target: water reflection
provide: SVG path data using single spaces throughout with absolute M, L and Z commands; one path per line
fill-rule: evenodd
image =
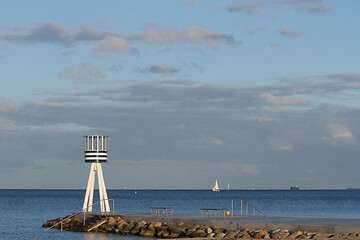
M 116 234 L 97 233 L 93 232 L 94 233 L 83 233 L 83 239 L 86 240 L 111 240 L 115 239 L 128 240 L 143 240 L 144 238 L 137 236 L 133 236 L 125 235 L 127 236 Z M 80 232 L 79 234 L 81 234 Z
M 87 240 L 105 240 L 110 239 L 106 236 L 109 234 L 95 233 L 84 233 L 84 239 Z

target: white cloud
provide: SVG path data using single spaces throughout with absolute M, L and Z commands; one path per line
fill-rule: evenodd
M 181 71 L 181 68 L 174 66 L 170 66 L 166 64 L 160 63 L 158 64 L 154 64 L 149 67 L 144 68 L 140 67 L 136 68 L 135 71 L 135 72 L 144 73 L 157 73 L 166 74 L 173 73 L 177 73 Z
M 94 45 L 94 49 L 95 51 L 112 52 L 122 53 L 131 51 L 132 49 L 129 44 L 125 39 L 119 37 L 111 36 L 106 36 L 101 42 L 97 43 Z
M 5 119 L 0 117 L 0 131 L 13 131 L 20 130 L 21 128 L 15 125 L 8 120 Z
M 248 186 L 261 187 L 263 182 L 274 188 L 281 179 L 271 178 L 275 171 L 271 169 L 280 169 L 286 180 L 293 177 L 299 179 L 310 165 L 315 169 L 319 180 L 327 179 L 330 186 L 336 181 L 328 177 L 332 174 L 321 175 L 324 165 L 335 171 L 345 174 L 353 168 L 358 168 L 358 144 L 355 140 L 358 135 L 357 127 L 360 114 L 359 108 L 321 104 L 312 104 L 305 108 L 268 108 L 267 101 L 258 101 L 261 93 L 282 96 L 274 102 L 290 103 L 282 97 L 294 96 L 303 90 L 316 97 L 319 90 L 313 91 L 314 85 L 293 83 L 264 86 L 242 86 L 208 85 L 173 83 L 165 83 L 161 81 L 140 83 L 139 82 L 123 83 L 117 87 L 81 89 L 63 93 L 57 92 L 54 99 L 21 103 L 16 103 L 16 111 L 7 111 L 9 104 L 2 103 L 0 126 L 0 149 L 3 153 L 3 158 L 14 160 L 2 162 L 10 168 L 21 168 L 25 166 L 34 166 L 35 159 L 46 159 L 50 162 L 57 161 L 59 154 L 70 161 L 78 161 L 79 151 L 82 147 L 82 135 L 99 133 L 111 136 L 111 163 L 115 172 L 122 171 L 121 164 L 125 159 L 137 166 L 144 159 L 155 159 L 166 168 L 169 159 L 174 159 L 186 173 L 196 166 L 216 166 L 214 172 L 221 170 L 222 174 L 229 176 L 235 181 L 239 182 L 239 188 L 244 188 Z M 182 182 L 183 176 L 179 176 L 173 185 L 164 183 L 166 187 L 187 187 Z M 138 187 L 153 173 L 134 180 Z M 319 136 L 329 137 L 332 144 L 322 141 Z M 337 164 L 340 158 L 347 162 L 339 169 Z M 253 178 L 251 182 L 244 183 L 244 177 Z M 330 118 L 337 124 L 326 125 Z M 321 90 L 327 91 L 325 85 L 318 85 Z M 299 175 L 292 174 L 295 165 Z M 172 177 L 170 173 L 164 173 L 164 178 Z M 341 183 L 345 186 L 348 181 L 342 178 Z M 202 179 L 198 176 L 194 176 L 195 182 Z M 35 151 L 40 145 L 43 151 Z M 73 187 L 67 181 L 64 186 Z M 91 96 L 91 105 L 86 102 Z M 213 175 L 212 171 L 203 175 Z M 17 184 L 24 181 L 17 179 Z M 305 157 L 298 153 L 306 153 Z M 222 163 L 228 165 L 224 169 Z M 260 183 L 253 180 L 258 178 Z M 349 153 L 344 156 L 345 151 Z
M 175 79 L 166 79 L 168 80 L 163 80 L 159 82 L 163 84 L 179 85 L 194 85 L 195 83 L 195 82 L 191 80 Z
M 278 31 L 281 35 L 291 38 L 297 38 L 303 35 L 303 33 L 301 32 L 296 31 L 289 28 L 281 27 L 283 28 L 278 29 Z
M 260 6 L 264 4 L 263 3 L 262 1 L 256 1 L 252 2 L 235 2 L 231 3 L 224 7 L 229 11 L 232 12 L 244 12 L 250 14 L 255 14 L 260 12 Z
M 350 139 L 354 136 L 353 135 L 347 126 L 338 124 L 329 124 L 327 127 L 328 130 L 330 134 L 330 137 L 323 137 L 322 140 L 345 140 Z
M 8 100 L 4 98 L 0 98 L 0 111 L 16 111 L 17 109 L 17 107 L 16 102 Z
M 270 42 L 269 45 L 271 48 L 277 48 L 282 46 L 282 44 L 280 43 L 274 42 Z
M 262 27 L 258 27 L 250 29 L 250 28 L 246 30 L 246 33 L 251 34 L 252 34 L 262 31 L 266 29 L 264 26 L 260 26 Z
M 131 34 L 115 31 L 100 31 L 93 27 L 89 26 L 82 27 L 80 30 L 72 30 L 60 24 L 49 21 L 42 21 L 30 26 L 17 25 L 9 27 L 7 32 L 1 35 L 0 38 L 8 42 L 20 44 L 45 43 L 59 44 L 68 47 L 80 43 L 85 43 L 94 42 L 94 51 L 117 52 L 122 52 L 135 51 L 137 50 L 129 47 L 129 42 L 136 41 L 141 41 L 150 44 L 190 43 L 193 44 L 204 44 L 212 47 L 222 43 L 234 46 L 239 44 L 232 35 L 219 32 L 208 28 L 204 28 L 198 25 L 191 25 L 179 31 L 170 28 L 162 29 L 158 26 L 153 26 L 147 27 L 145 31 L 139 33 Z
M 281 1 L 250 1 L 232 2 L 224 6 L 222 5 L 217 7 L 224 8 L 230 12 L 243 12 L 249 14 L 259 14 L 263 13 L 267 6 L 271 7 L 269 9 L 273 8 L 277 8 L 283 10 L 295 10 L 304 11 L 312 13 L 324 13 L 333 10 L 333 6 L 320 0 L 285 0 Z M 265 16 L 274 16 L 271 12 L 263 14 Z
M 80 66 L 80 70 L 77 71 L 70 67 L 63 69 L 59 74 L 60 77 L 65 78 L 71 79 L 80 82 L 85 82 L 90 83 L 95 82 L 100 79 L 105 78 L 106 76 L 98 70 L 95 66 L 90 63 L 85 63 Z
M 313 13 L 322 13 L 332 11 L 333 9 L 332 5 L 329 4 L 324 2 L 321 0 L 288 0 L 283 2 L 283 9 L 292 9 L 310 12 Z
M 268 147 L 270 150 L 283 151 L 290 151 L 294 149 L 294 146 L 286 140 L 273 139 L 269 142 Z
M 203 28 L 198 25 L 191 25 L 186 28 L 182 30 L 177 32 L 172 29 L 161 29 L 153 27 L 149 27 L 142 35 L 143 41 L 147 43 L 154 44 L 165 44 L 179 42 L 197 44 L 205 44 L 209 46 L 213 46 L 218 43 L 221 42 L 231 45 L 237 45 L 237 43 L 232 35 L 222 34 L 216 31 L 212 30 L 208 28 Z
M 323 75 L 319 76 L 319 77 L 327 79 L 332 79 L 340 81 L 349 82 L 360 82 L 360 74 L 356 73 L 341 73 L 337 74 L 333 74 Z
M 296 98 L 280 97 L 275 96 L 269 93 L 261 93 L 259 96 L 259 98 L 264 100 L 267 103 L 277 105 L 304 105 L 310 103 L 305 98 L 301 97 Z
M 267 116 L 263 116 L 261 117 L 257 117 L 256 120 L 260 122 L 270 122 L 275 121 L 278 119 L 271 118 Z
M 54 22 L 48 21 L 41 21 L 33 26 L 22 26 L 18 25 L 8 28 L 13 32 L 6 34 L 2 35 L 3 39 L 10 42 L 21 43 L 32 43 L 41 42 L 45 43 L 46 42 L 64 45 L 67 46 L 71 45 L 73 41 L 73 34 L 71 30 L 67 28 L 60 24 Z

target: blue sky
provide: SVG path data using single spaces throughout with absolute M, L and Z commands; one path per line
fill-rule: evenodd
M 1 153 L 0 188 L 85 188 L 90 165 L 84 163 L 83 148 L 83 136 L 90 134 L 108 135 L 110 140 L 109 163 L 103 166 L 106 184 L 110 188 L 210 188 L 217 177 L 220 187 L 247 188 L 287 188 L 296 184 L 306 188 L 336 188 L 359 187 L 359 156 L 360 80 L 359 63 L 360 21 L 357 11 L 360 3 L 356 1 L 291 0 L 245 1 L 201 1 L 197 0 L 159 1 L 140 1 L 4 1 L 0 13 L 0 149 Z

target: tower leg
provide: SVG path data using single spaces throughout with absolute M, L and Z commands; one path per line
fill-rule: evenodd
M 110 212 L 110 208 L 107 194 L 104 180 L 102 170 L 101 163 L 97 162 L 92 162 L 91 165 L 89 177 L 83 206 L 83 212 L 92 212 L 93 199 L 95 180 L 95 173 L 98 173 L 97 174 L 99 189 L 100 208 L 101 212 Z
M 90 173 L 92 174 L 91 178 L 90 193 L 88 207 L 88 211 L 91 212 L 92 212 L 93 198 L 94 192 L 95 176 L 96 169 L 94 165 L 94 170 Z
M 100 175 L 101 182 L 100 180 L 99 183 L 99 189 L 102 188 L 102 197 L 99 198 L 102 199 L 103 199 L 104 207 L 106 212 L 110 212 L 110 208 L 107 194 L 104 180 L 103 176 L 102 167 L 100 163 L 98 163 L 98 176 Z
M 103 179 L 100 171 L 101 167 L 101 164 L 100 163 L 96 163 L 96 167 L 98 180 L 99 192 L 100 206 L 101 212 L 104 212 L 104 201 L 103 194 L 102 181 Z
M 89 176 L 86 192 L 84 200 L 83 209 L 84 212 L 88 211 L 92 211 L 89 209 L 87 209 L 89 205 L 92 205 L 93 187 L 94 184 L 93 181 L 95 170 L 95 164 L 91 163 L 90 171 Z M 89 197 L 91 196 L 91 204 L 90 202 L 88 206 Z

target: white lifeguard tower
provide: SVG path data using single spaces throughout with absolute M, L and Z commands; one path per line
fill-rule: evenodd
M 94 189 L 95 181 L 95 173 L 97 173 L 98 184 L 100 204 L 100 208 L 101 212 L 110 212 L 110 208 L 108 199 L 104 180 L 102 171 L 101 162 L 108 162 L 107 156 L 108 148 L 108 136 L 90 135 L 85 137 L 85 162 L 90 162 L 91 164 L 90 172 L 86 192 L 83 207 L 83 212 L 92 212 L 93 198 Z

